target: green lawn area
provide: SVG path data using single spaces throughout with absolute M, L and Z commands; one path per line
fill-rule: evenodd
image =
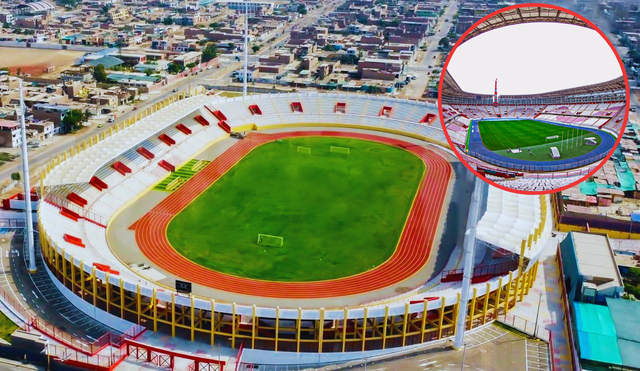
M 601 137 L 589 131 L 550 124 L 532 120 L 502 120 L 500 121 L 480 121 L 479 128 L 483 143 L 486 148 L 501 155 L 512 158 L 530 161 L 555 161 L 550 155 L 550 147 L 557 147 L 561 155 L 560 160 L 577 157 L 592 151 L 601 143 Z M 588 137 L 594 137 L 598 145 L 585 145 L 583 140 Z M 509 147 L 513 150 L 519 147 L 523 151 L 519 153 L 512 153 L 508 152 Z M 560 138 L 548 140 L 545 138 L 558 135 Z M 532 154 L 528 153 L 530 147 Z
M 378 266 L 393 254 L 424 171 L 424 163 L 414 155 L 402 149 L 373 142 L 342 138 L 309 137 L 291 139 L 265 144 L 253 150 L 171 221 L 167 231 L 169 241 L 178 252 L 197 263 L 217 271 L 250 278 L 277 281 L 313 281 L 339 278 L 363 272 Z M 283 237 L 283 247 L 258 245 L 258 234 Z M 331 146 L 350 148 L 349 154 L 330 152 Z M 310 154 L 298 150 L 298 146 L 312 149 Z
M 0 313 L 0 338 L 1 338 L 9 342 L 11 341 L 11 335 L 14 331 L 18 329 L 18 326 L 14 323 L 5 315 L 1 312 Z

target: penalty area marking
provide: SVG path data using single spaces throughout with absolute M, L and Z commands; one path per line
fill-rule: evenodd
M 264 234 L 258 234 L 258 237 L 257 244 L 260 245 L 271 247 L 282 247 L 283 245 L 283 237 Z

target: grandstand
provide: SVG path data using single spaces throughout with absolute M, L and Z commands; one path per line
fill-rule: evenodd
M 436 109 L 431 103 L 383 97 L 349 94 L 297 93 L 226 98 L 203 95 L 173 97 L 54 158 L 41 175 L 41 200 L 38 215 L 43 257 L 47 269 L 71 295 L 78 295 L 112 324 L 145 324 L 151 330 L 194 339 L 204 336 L 212 343 L 224 338 L 233 348 L 243 343 L 245 348 L 315 352 L 357 351 L 397 347 L 440 339 L 451 335 L 456 325 L 461 283 L 452 275 L 442 281 L 436 271 L 433 277 L 389 297 L 362 296 L 360 303 L 345 306 L 314 291 L 295 291 L 300 300 L 291 305 L 277 297 L 270 301 L 257 297 L 234 295 L 234 288 L 206 296 L 196 287 L 196 295 L 185 296 L 177 293 L 165 276 L 166 272 L 150 256 L 146 263 L 156 268 L 143 272 L 121 260 L 106 237 L 116 218 L 127 211 L 134 202 L 186 164 L 193 166 L 197 154 L 207 148 L 230 139 L 230 132 L 251 132 L 246 139 L 238 140 L 238 145 L 248 151 L 252 142 L 269 139 L 273 132 L 285 133 L 319 126 L 350 135 L 354 131 L 388 136 L 388 142 L 418 153 L 429 153 L 440 162 L 433 162 L 444 170 L 449 150 L 442 127 L 423 120 Z M 503 249 L 517 263 L 497 266 L 489 253 L 480 255 L 479 265 L 486 265 L 491 273 L 474 278 L 473 298 L 468 317 L 471 329 L 508 312 L 529 291 L 538 267 L 538 258 L 551 233 L 551 208 L 547 196 L 513 195 L 491 190 L 486 197 L 486 212 L 481 218 L 484 249 Z M 457 247 L 445 259 L 447 269 L 459 269 L 461 249 Z M 516 230 L 495 227 L 521 219 L 527 219 Z M 197 174 L 168 197 L 180 193 L 194 180 L 203 178 Z M 447 181 L 439 180 L 431 184 L 442 192 L 447 190 Z M 151 216 L 160 222 L 169 214 L 160 212 Z M 399 138 L 409 138 L 419 145 L 409 143 Z M 432 242 L 437 248 L 438 236 Z M 133 250 L 141 246 L 126 246 Z
M 478 95 L 464 92 L 448 72 L 444 75 L 441 98 L 443 119 L 452 144 L 461 151 L 461 155 L 476 169 L 499 169 L 523 172 L 521 179 L 547 179 L 547 181 L 513 181 L 513 179 L 502 179 L 498 184 L 511 188 L 534 191 L 553 189 L 570 184 L 565 181 L 581 174 L 587 174 L 594 168 L 598 161 L 606 157 L 624 128 L 626 109 L 625 83 L 623 77 L 603 83 L 541 94 L 516 96 L 501 96 L 499 105 L 493 105 L 493 95 Z M 526 156 L 509 156 L 491 151 L 484 146 L 478 126 L 483 122 L 490 122 L 494 120 L 509 121 L 515 124 L 531 120 L 554 125 L 560 128 L 578 129 L 582 132 L 592 132 L 591 137 L 598 138 L 599 146 L 584 146 L 582 151 L 573 156 L 556 159 L 549 157 L 548 161 L 532 161 Z M 544 148 L 555 146 L 562 147 L 562 139 L 558 138 L 555 142 L 545 143 Z M 549 153 L 548 149 L 537 148 L 538 152 Z M 579 140 L 582 146 L 584 134 Z M 523 148 L 530 147 L 522 143 Z

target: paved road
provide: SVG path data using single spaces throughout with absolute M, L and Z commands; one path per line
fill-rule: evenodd
M 426 51 L 422 51 L 418 56 L 418 62 L 408 66 L 407 69 L 411 74 L 417 76 L 417 79 L 412 81 L 405 89 L 402 95 L 408 98 L 421 98 L 428 85 L 431 75 L 426 73 L 433 71 L 433 68 L 429 68 L 430 65 L 435 67 L 435 63 L 438 59 L 437 57 L 440 53 L 438 50 L 438 42 L 447 35 L 451 22 L 459 7 L 458 2 L 454 0 L 451 0 L 447 6 L 444 14 L 440 17 L 435 27 L 436 33 L 428 38 L 428 46 Z M 448 19 L 448 23 L 444 21 Z

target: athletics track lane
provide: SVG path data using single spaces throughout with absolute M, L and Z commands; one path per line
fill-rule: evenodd
M 181 187 L 157 205 L 134 224 L 136 243 L 143 254 L 154 263 L 166 271 L 184 280 L 214 289 L 246 295 L 277 298 L 300 299 L 325 298 L 360 294 L 384 288 L 406 280 L 421 269 L 427 262 L 431 254 L 440 222 L 446 208 L 447 193 L 452 177 L 452 168 L 446 160 L 435 152 L 401 140 L 367 134 L 330 131 L 306 131 L 273 134 L 251 133 L 243 140 L 239 141 L 213 161 Z M 172 218 L 188 205 L 254 148 L 265 143 L 286 138 L 307 136 L 330 136 L 369 140 L 404 148 L 422 159 L 425 164 L 425 174 L 409 214 L 396 251 L 386 262 L 371 270 L 352 276 L 332 280 L 309 282 L 280 282 L 256 280 L 224 274 L 198 265 L 176 252 L 170 244 L 165 232 Z

